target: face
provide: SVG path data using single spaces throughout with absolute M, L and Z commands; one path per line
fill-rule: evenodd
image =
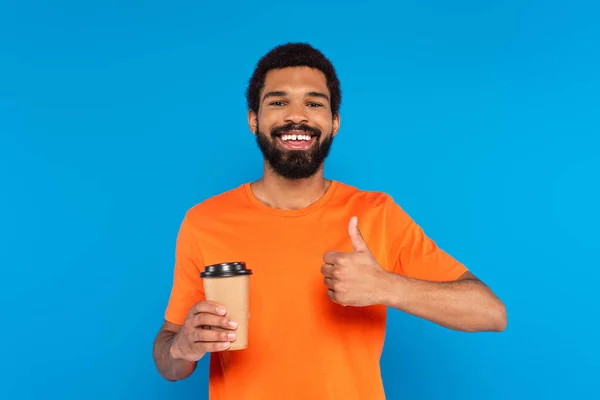
M 306 67 L 296 67 L 268 71 L 265 80 L 265 85 L 260 94 L 260 103 L 258 116 L 250 111 L 249 116 L 250 129 L 256 134 L 258 145 L 265 159 L 275 173 L 287 179 L 295 180 L 308 178 L 316 174 L 321 168 L 339 128 L 339 116 L 333 116 L 330 104 L 330 96 L 325 75 L 318 70 Z

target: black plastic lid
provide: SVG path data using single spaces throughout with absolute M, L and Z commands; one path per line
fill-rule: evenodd
M 245 262 L 225 262 L 227 263 L 222 263 L 206 266 L 204 271 L 199 275 L 203 278 L 218 278 L 239 276 L 246 275 L 252 275 L 252 270 L 246 268 Z

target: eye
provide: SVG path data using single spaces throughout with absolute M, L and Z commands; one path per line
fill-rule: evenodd
M 270 103 L 269 104 L 269 105 L 278 106 L 282 106 L 285 104 L 281 101 L 274 101 Z
M 320 103 L 314 102 L 312 102 L 307 105 L 310 107 L 321 107 L 324 106 Z

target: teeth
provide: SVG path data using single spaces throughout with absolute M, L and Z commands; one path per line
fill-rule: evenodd
M 308 141 L 312 138 L 311 137 L 310 135 L 282 135 L 282 139 L 283 141 L 294 140 L 292 141 L 301 140 Z

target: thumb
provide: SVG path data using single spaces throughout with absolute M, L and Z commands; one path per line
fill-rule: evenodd
M 354 250 L 355 251 L 361 251 L 368 252 L 369 250 L 367 245 L 358 227 L 358 220 L 356 216 L 353 216 L 350 220 L 348 227 L 349 236 L 350 236 Z

